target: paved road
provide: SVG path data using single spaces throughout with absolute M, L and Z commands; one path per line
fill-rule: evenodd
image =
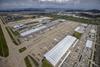
M 2 22 L 0 18 L 0 24 L 3 30 L 3 32 L 9 49 L 9 56 L 7 58 L 0 58 L 4 60 L 4 63 L 6 63 L 7 64 L 7 67 L 25 67 L 25 64 L 23 62 L 21 62 L 21 58 L 16 48 L 17 47 L 12 41 L 7 31 L 6 31 L 5 25 Z M 0 61 L 2 63 L 3 66 L 3 63 Z M 6 65 L 4 64 L 4 65 Z

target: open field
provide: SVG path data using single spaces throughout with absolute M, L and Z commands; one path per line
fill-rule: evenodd
M 29 56 L 25 57 L 24 59 L 26 66 L 27 67 L 32 67 L 32 65 L 28 57 Z
M 42 62 L 42 67 L 53 67 L 45 58 Z
M 19 45 L 14 38 L 11 33 L 10 29 L 7 27 L 6 28 L 6 29 L 13 42 L 15 45 Z
M 76 32 L 72 35 L 74 36 L 79 39 L 80 39 L 80 38 L 82 34 L 83 33 Z
M 0 56 L 7 57 L 9 54 L 9 50 L 4 36 L 1 26 L 0 27 Z
M 88 19 L 78 18 L 70 16 L 66 16 L 54 15 L 53 16 L 52 14 L 48 16 L 55 18 L 53 19 L 63 19 L 70 20 L 83 23 L 89 24 L 100 25 L 99 21 L 100 23 L 100 20 L 94 19 Z
M 39 67 L 39 64 L 29 55 L 24 58 L 24 59 L 26 66 L 27 67 Z
M 19 49 L 20 54 L 21 53 L 26 50 L 26 47 L 22 47 L 24 48 Z
M 29 55 L 29 58 L 32 60 L 34 67 L 39 67 L 39 65 L 35 59 Z
M 95 47 L 96 49 L 95 53 L 94 58 L 95 63 L 99 65 L 100 67 L 100 25 L 98 25 L 97 30 L 97 38 L 96 42 L 97 42 Z M 94 67 L 96 67 L 95 65 Z

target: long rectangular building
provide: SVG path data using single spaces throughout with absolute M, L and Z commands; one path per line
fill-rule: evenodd
M 64 55 L 68 50 L 75 42 L 75 41 L 78 39 L 72 36 L 68 35 L 67 35 L 64 39 L 60 41 L 57 45 L 44 55 L 44 56 L 53 66 L 57 66 L 56 65 Z
M 24 37 L 31 34 L 39 31 L 43 29 L 47 28 L 47 26 L 42 26 L 35 29 L 32 29 L 21 33 L 20 36 Z
M 31 29 L 27 31 L 20 33 L 20 36 L 24 37 L 36 32 L 40 31 L 47 28 L 51 27 L 59 23 L 60 22 L 56 22 L 52 21 L 52 22 L 44 25 L 40 27 L 33 29 Z

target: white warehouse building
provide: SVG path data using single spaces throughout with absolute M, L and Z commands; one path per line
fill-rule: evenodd
M 37 32 L 43 29 L 47 28 L 47 26 L 43 26 L 39 27 L 35 29 L 33 29 L 20 33 L 20 36 L 24 37 L 36 32 Z
M 43 56 L 55 67 L 57 64 L 60 65 L 58 64 L 60 60 L 63 56 L 66 56 L 65 55 L 69 49 L 77 40 L 78 39 L 72 36 L 68 35 L 63 39 L 54 47 L 48 52 Z M 64 58 L 61 62 L 60 64 L 67 58 L 69 54 L 67 54 L 66 57 L 65 57 Z
M 80 33 L 84 33 L 85 29 L 83 26 L 78 26 L 75 30 L 75 31 Z
M 88 25 L 86 24 L 82 24 L 76 28 L 75 29 L 74 31 L 81 33 L 84 33 L 86 28 Z
M 92 48 L 93 41 L 89 40 L 87 40 L 86 43 L 86 47 L 88 48 Z

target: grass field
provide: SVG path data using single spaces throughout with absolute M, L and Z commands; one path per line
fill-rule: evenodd
M 74 32 L 73 36 L 74 36 L 79 39 L 80 39 L 80 38 L 82 34 L 83 33 L 75 32 Z
M 42 62 L 42 67 L 53 67 L 45 58 Z
M 10 31 L 7 26 L 6 29 L 12 40 L 15 45 L 19 45 L 15 40 Z
M 5 57 L 7 57 L 9 54 L 9 50 L 4 36 L 3 32 L 1 28 L 1 25 L 0 27 L 0 56 Z
M 100 20 L 96 19 L 88 19 L 78 18 L 70 16 L 66 16 L 58 15 L 49 15 L 49 16 L 54 18 L 55 19 L 63 19 L 70 20 L 83 23 L 89 24 L 100 25 L 100 22 L 99 24 Z
M 14 35 L 17 36 L 19 35 L 19 32 L 18 31 L 14 31 L 10 28 L 9 28 Z
M 39 65 L 35 59 L 29 55 L 29 56 L 32 60 L 34 65 L 36 66 L 34 67 L 39 67 Z
M 26 66 L 27 67 L 32 67 L 32 65 L 27 55 L 24 59 Z
M 26 50 L 26 47 L 22 47 L 24 48 L 19 49 L 20 54 L 21 53 Z
M 80 38 L 82 34 L 83 33 L 75 32 L 74 32 L 73 36 L 74 36 L 79 39 L 80 39 Z

